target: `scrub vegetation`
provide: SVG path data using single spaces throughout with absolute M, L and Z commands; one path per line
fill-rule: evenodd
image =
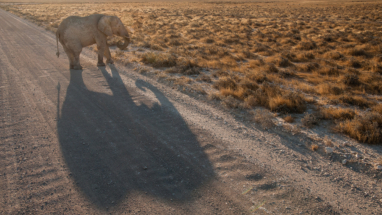
M 302 124 L 310 128 L 318 125 L 323 120 L 332 122 L 334 130 L 345 134 L 362 142 L 378 144 L 382 142 L 382 110 L 381 106 L 382 80 L 382 28 L 380 24 L 382 20 L 382 4 L 353 2 L 331 3 L 317 2 L 309 3 L 291 2 L 261 3 L 210 2 L 206 3 L 175 2 L 169 3 L 47 4 L 4 4 L 0 7 L 34 22 L 54 32 L 62 20 L 70 15 L 83 16 L 98 13 L 118 16 L 125 25 L 134 29 L 129 50 L 113 51 L 113 57 L 126 65 L 132 62 L 155 68 L 158 76 L 182 87 L 186 87 L 202 94 L 207 94 L 208 98 L 220 101 L 227 108 L 253 109 L 259 106 L 284 115 L 285 121 L 292 123 L 297 120 L 296 115 L 302 114 Z M 108 42 L 110 46 L 116 45 L 120 39 L 112 36 Z M 305 113 L 309 109 L 313 109 L 314 113 Z

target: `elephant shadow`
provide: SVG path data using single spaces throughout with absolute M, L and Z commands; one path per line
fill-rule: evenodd
M 108 208 L 118 205 L 134 191 L 140 191 L 166 201 L 171 201 L 185 202 L 193 199 L 192 194 L 194 190 L 202 186 L 214 177 L 213 168 L 197 139 L 174 106 L 158 89 L 145 81 L 139 80 L 135 81 L 136 88 L 126 88 L 122 81 L 118 71 L 114 66 L 110 66 L 111 74 L 103 67 L 99 67 L 99 71 L 103 75 L 113 95 L 88 90 L 84 83 L 81 71 L 70 70 L 70 82 L 67 89 L 66 96 L 60 111 L 58 106 L 58 114 L 61 113 L 57 122 L 59 141 L 63 156 L 73 179 L 80 191 L 95 205 L 101 208 Z M 146 97 L 135 92 L 140 90 L 150 92 L 159 102 L 149 105 Z

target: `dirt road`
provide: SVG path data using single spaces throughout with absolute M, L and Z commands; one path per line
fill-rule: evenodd
M 299 146 L 306 140 L 302 137 L 266 131 L 247 125 L 224 111 L 174 90 L 137 73 L 131 69 L 117 65 L 96 68 L 96 56 L 89 50 L 85 49 L 81 56 L 83 71 L 68 70 L 68 60 L 64 53 L 57 59 L 55 39 L 53 34 L 0 9 L 0 214 L 219 214 L 380 214 L 382 206 L 379 202 L 381 186 L 378 181 L 307 153 L 307 149 Z M 323 170 L 330 172 L 329 176 L 318 176 Z M 333 180 L 339 176 L 350 176 L 342 180 Z M 350 184 L 358 189 L 352 192 Z

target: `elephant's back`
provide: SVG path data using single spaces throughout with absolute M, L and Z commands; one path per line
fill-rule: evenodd
M 87 25 L 96 24 L 98 21 L 103 15 L 99 14 L 95 14 L 88 16 L 84 17 L 76 16 L 70 16 L 64 19 L 59 26 L 58 29 L 66 30 L 68 27 L 77 27 L 75 26 L 81 27 L 85 25 Z

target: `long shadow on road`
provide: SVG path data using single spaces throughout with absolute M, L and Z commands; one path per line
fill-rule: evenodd
M 116 68 L 111 65 L 111 75 L 103 68 L 98 68 L 106 80 L 113 94 L 111 95 L 89 91 L 84 84 L 81 71 L 71 71 L 70 81 L 57 125 L 60 145 L 65 160 L 78 187 L 92 203 L 101 208 L 114 206 L 127 197 L 130 192 L 135 190 L 147 193 L 166 201 L 171 199 L 180 202 L 192 200 L 191 192 L 206 183 L 214 176 L 213 169 L 208 159 L 195 136 L 170 101 L 156 88 L 150 84 L 140 80 L 136 81 L 136 88 L 128 90 L 123 83 Z M 143 96 L 132 97 L 129 92 L 136 90 L 152 91 L 160 103 L 148 104 L 150 101 Z M 139 106 L 133 101 L 141 99 Z

